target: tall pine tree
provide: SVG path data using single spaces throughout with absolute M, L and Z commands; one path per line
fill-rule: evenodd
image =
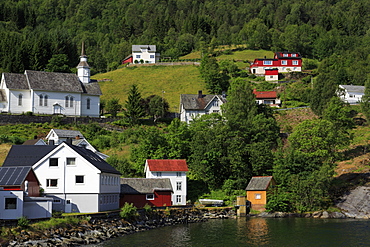
M 125 106 L 125 110 L 124 114 L 128 121 L 131 126 L 136 125 L 141 117 L 145 116 L 145 112 L 142 104 L 141 103 L 142 99 L 141 94 L 138 89 L 137 85 L 133 84 L 130 89 L 128 99 L 126 102 Z

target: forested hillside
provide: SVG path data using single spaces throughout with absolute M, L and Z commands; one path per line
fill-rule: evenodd
M 0 67 L 2 71 L 21 72 L 25 69 L 44 70 L 55 70 L 55 64 L 67 71 L 76 66 L 82 40 L 86 45 L 86 52 L 89 57 L 89 62 L 96 72 L 100 72 L 115 69 L 123 58 L 130 54 L 132 44 L 155 44 L 163 56 L 175 58 L 207 45 L 247 44 L 249 49 L 286 50 L 297 51 L 307 58 L 325 59 L 330 58 L 329 65 L 342 83 L 364 84 L 366 71 L 369 71 L 370 36 L 370 2 L 366 0 L 317 1 L 311 0 L 304 1 L 294 0 L 281 1 L 275 0 L 212 0 L 196 1 L 174 0 L 159 1 L 127 0 L 21 0 L 17 1 L 3 0 L 0 4 Z

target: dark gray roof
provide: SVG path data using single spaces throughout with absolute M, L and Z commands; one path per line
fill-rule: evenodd
M 32 169 L 31 167 L 0 167 L 0 186 L 4 187 L 9 186 L 21 186 L 25 180 L 27 176 Z
M 12 89 L 28 90 L 29 88 L 29 86 L 25 75 L 23 74 L 7 73 L 3 73 L 3 77 L 5 80 L 5 81 L 7 88 Z
M 184 109 L 191 110 L 198 110 L 205 109 L 206 106 L 216 97 L 218 97 L 224 104 L 226 101 L 226 99 L 220 95 L 203 95 L 200 98 L 198 94 L 181 94 L 180 99 L 180 104 L 182 104 L 184 108 Z
M 121 178 L 121 194 L 149 194 L 154 192 L 155 191 L 173 191 L 170 180 L 169 178 Z
M 0 89 L 0 102 L 6 102 L 7 101 L 6 96 L 6 94 L 5 89 Z
M 338 85 L 343 88 L 349 93 L 357 93 L 364 94 L 365 90 L 365 86 L 361 86 L 349 85 Z
M 96 82 L 92 82 L 88 83 L 82 83 L 82 86 L 84 90 L 84 93 L 91 95 L 102 95 L 102 94 L 99 84 Z
M 10 150 L 4 162 L 3 167 L 27 166 L 30 167 L 32 166 L 49 153 L 55 149 L 59 148 L 59 145 L 13 145 Z M 71 148 L 80 155 L 102 172 L 107 173 L 119 174 L 121 173 L 114 168 L 96 154 L 89 150 L 84 148 L 72 145 L 66 144 Z
M 9 167 L 22 166 L 31 167 L 55 148 L 58 146 L 52 145 L 13 145 L 10 150 L 3 164 L 3 167 Z
M 268 187 L 273 178 L 272 176 L 260 176 L 256 177 L 252 177 L 247 187 L 246 188 L 247 191 L 256 191 L 254 190 L 260 191 L 267 190 Z
M 145 49 L 149 47 L 150 48 L 148 52 L 156 52 L 156 45 L 132 45 L 132 52 L 139 52 L 142 50 L 140 49 Z
M 34 71 L 26 70 L 25 72 L 31 89 L 36 90 L 51 91 L 66 92 L 70 92 L 83 93 L 84 91 L 77 75 L 69 73 L 60 73 L 52 72 Z
M 76 130 L 70 130 L 56 129 L 52 129 L 57 135 L 60 138 L 75 138 L 76 136 L 80 136 L 80 138 L 84 138 L 84 137 L 80 131 Z

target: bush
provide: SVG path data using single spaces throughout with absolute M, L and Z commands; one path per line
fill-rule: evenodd
M 128 220 L 132 219 L 138 215 L 137 211 L 137 207 L 134 206 L 133 203 L 128 203 L 126 202 L 124 206 L 121 208 L 120 217 L 124 218 L 124 219 Z
M 27 217 L 23 216 L 19 218 L 18 221 L 17 225 L 20 227 L 25 228 L 29 226 L 29 219 L 28 221 Z
M 152 207 L 150 205 L 146 204 L 145 205 L 143 208 L 145 211 L 146 213 L 147 211 L 147 213 L 152 211 Z

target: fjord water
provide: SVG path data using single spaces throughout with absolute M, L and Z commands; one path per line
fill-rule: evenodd
M 326 246 L 370 246 L 370 220 L 336 219 L 289 218 L 237 218 L 239 219 L 210 220 L 206 222 L 181 225 L 160 228 L 121 237 L 96 245 L 104 247 L 131 246 L 144 246 L 159 247 L 172 246 L 176 247 L 191 246 L 205 246 L 209 247 L 222 246 L 276 246 L 280 247 L 285 246 Z

